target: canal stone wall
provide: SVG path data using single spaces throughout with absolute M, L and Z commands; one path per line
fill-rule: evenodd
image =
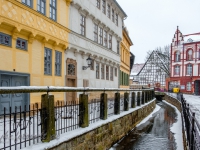
M 50 149 L 55 150 L 93 150 L 91 149 L 100 150 L 105 150 L 109 148 L 114 144 L 120 140 L 122 138 L 135 127 L 140 122 L 154 110 L 156 105 L 156 101 L 154 99 L 153 101 L 143 107 L 140 108 L 124 116 L 106 124 L 105 124 L 79 136 L 64 142 Z
M 179 101 L 173 97 L 170 96 L 166 94 L 165 93 L 164 100 L 173 105 L 178 109 L 181 114 L 182 108 L 181 110 L 181 105 L 180 101 Z
M 166 101 L 174 106 L 178 109 L 181 114 L 182 111 L 181 102 L 177 99 L 166 94 L 165 93 L 164 100 Z M 185 127 L 182 127 L 183 140 L 184 148 L 184 150 L 187 150 L 187 146 L 186 135 L 185 137 L 186 134 L 184 128 Z M 182 122 L 182 126 L 183 126 L 183 124 L 185 123 Z

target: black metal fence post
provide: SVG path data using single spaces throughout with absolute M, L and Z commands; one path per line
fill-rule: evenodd
M 127 93 L 124 93 L 124 111 L 128 111 L 129 109 L 129 93 L 125 92 Z
M 145 102 L 144 97 L 144 91 L 142 91 L 142 101 L 141 99 L 142 103 L 143 104 L 144 104 L 144 100 Z
M 106 120 L 107 118 L 107 94 L 105 93 L 103 93 L 99 96 L 101 97 L 100 106 L 100 119 Z
M 132 92 L 132 95 L 131 100 L 132 98 L 131 103 L 131 108 L 135 108 L 135 101 L 136 97 L 135 96 L 135 92 Z
M 54 139 L 55 139 L 56 135 L 55 126 L 55 120 L 54 103 L 54 96 L 52 95 L 44 94 L 40 97 L 42 97 L 42 109 L 41 122 L 42 120 L 41 125 L 41 138 L 42 142 L 49 142 Z
M 145 103 L 149 102 L 148 101 L 148 91 L 145 91 Z
M 89 122 L 88 107 L 88 95 L 84 94 L 80 94 L 79 97 L 79 104 L 80 102 L 79 109 L 79 113 L 80 117 L 79 122 L 80 127 L 87 127 L 89 126 Z
M 117 115 L 115 114 L 120 114 L 120 93 L 115 93 L 114 107 L 114 114 Z
M 137 92 L 137 106 L 140 106 L 140 92 Z
M 191 135 L 190 148 L 192 150 L 194 149 L 194 139 L 195 133 L 193 132 L 195 132 L 194 128 L 195 118 L 194 120 L 195 116 L 195 113 L 192 113 L 192 118 L 191 131 Z

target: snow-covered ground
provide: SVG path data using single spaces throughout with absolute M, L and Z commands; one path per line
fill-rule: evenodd
M 183 96 L 189 105 L 191 110 L 195 113 L 195 116 L 199 124 L 200 122 L 200 96 L 194 95 L 183 94 Z
M 189 106 L 193 113 L 194 111 L 195 115 L 195 116 L 199 124 L 200 124 L 200 97 L 199 95 L 195 95 L 183 94 L 183 96 L 189 105 Z M 168 93 L 169 95 L 174 97 L 177 98 L 177 94 L 173 93 Z
M 183 140 L 182 136 L 183 138 L 182 131 L 182 123 L 181 114 L 177 108 L 169 103 L 165 101 L 162 101 L 174 108 L 176 112 L 177 116 L 177 122 L 173 123 L 172 127 L 170 127 L 171 132 L 174 133 L 175 143 L 176 141 L 177 146 L 177 150 L 181 150 L 185 149 L 183 147 Z

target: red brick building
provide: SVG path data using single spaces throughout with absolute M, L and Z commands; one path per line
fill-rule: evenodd
M 182 34 L 178 27 L 177 28 L 177 29 L 172 40 L 171 47 L 171 63 L 170 79 L 168 79 L 165 84 L 169 86 L 167 87 L 170 91 L 173 87 L 179 87 L 181 92 L 193 94 L 200 95 L 200 33 L 197 33 L 185 35 Z

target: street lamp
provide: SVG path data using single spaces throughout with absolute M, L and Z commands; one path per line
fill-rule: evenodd
M 82 66 L 82 69 L 85 70 L 90 67 L 91 67 L 92 63 L 92 59 L 90 58 L 90 54 L 89 57 L 86 59 L 88 66 Z

